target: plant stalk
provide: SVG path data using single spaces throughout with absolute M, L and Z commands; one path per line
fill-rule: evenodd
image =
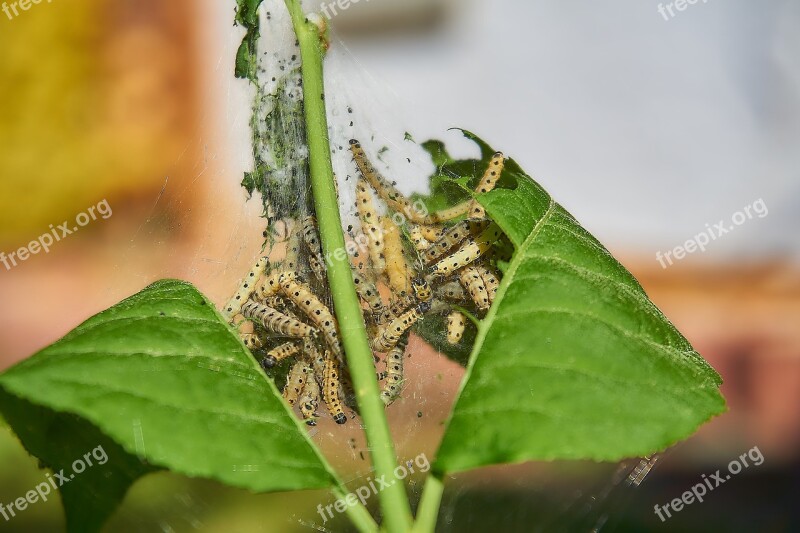
M 413 533 L 434 533 L 438 517 L 444 486 L 444 482 L 433 474 L 429 474 L 427 478 L 424 486 L 420 503 L 417 512 L 416 521 L 412 530 Z
M 368 340 L 360 303 L 355 290 L 339 214 L 332 164 L 324 93 L 323 60 L 325 52 L 324 40 L 325 36 L 318 26 L 308 20 L 298 0 L 285 0 L 300 46 L 306 127 L 313 198 L 323 249 L 328 267 L 328 278 L 347 361 L 371 454 L 375 475 L 391 484 L 379 494 L 385 529 L 390 533 L 406 533 L 413 523 L 410 508 L 403 482 L 393 482 L 397 460 L 377 381 L 372 352 Z

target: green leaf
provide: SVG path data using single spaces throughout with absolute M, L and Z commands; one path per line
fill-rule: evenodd
M 536 460 L 583 459 L 615 461 L 625 457 L 649 455 L 691 435 L 703 423 L 726 409 L 718 389 L 722 380 L 648 298 L 637 280 L 511 159 L 501 181 L 506 187 L 478 197 L 490 217 L 500 225 L 516 249 L 488 317 L 482 321 L 461 391 L 433 467 L 440 474 L 462 471 L 482 466 Z M 481 142 L 484 166 L 493 151 Z M 465 136 L 480 141 L 467 131 Z
M 335 486 L 336 481 L 295 417 L 290 413 L 270 380 L 208 300 L 193 287 L 181 281 L 162 280 L 83 323 L 61 340 L 0 375 L 0 409 L 29 452 L 55 471 L 72 472 L 72 463 L 100 445 L 107 454 L 108 463 L 92 466 L 62 487 L 68 527 L 72 531 L 96 531 L 122 499 L 129 486 L 141 475 L 163 468 L 194 477 L 202 477 L 258 492 L 327 488 Z

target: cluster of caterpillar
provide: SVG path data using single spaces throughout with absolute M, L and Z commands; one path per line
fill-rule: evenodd
M 428 313 L 448 314 L 447 332 L 442 332 L 450 344 L 460 344 L 468 321 L 461 309 L 480 315 L 488 310 L 496 296 L 501 276 L 492 264 L 493 246 L 503 235 L 474 198 L 442 211 L 427 213 L 401 193 L 375 169 L 357 140 L 350 140 L 350 148 L 360 175 L 356 185 L 356 208 L 366 246 L 361 250 L 349 248 L 354 284 L 360 297 L 376 365 L 384 354 L 384 371 L 375 373 L 382 383 L 381 398 L 387 407 L 401 395 L 403 383 L 403 361 L 410 331 Z M 291 406 L 298 405 L 303 420 L 315 426 L 321 398 L 335 423 L 346 423 L 344 387 L 350 385 L 337 322 L 329 304 L 327 284 L 326 265 L 315 219 L 310 215 L 294 224 L 294 230 L 289 232 L 285 260 L 272 266 L 266 257 L 259 259 L 222 311 L 227 320 L 238 327 L 243 343 L 259 357 L 266 371 L 294 357 L 282 395 Z M 478 194 L 488 192 L 495 187 L 504 167 L 504 155 L 495 153 L 474 191 Z M 388 287 L 390 298 L 384 300 L 378 287 Z M 380 210 L 374 195 L 384 204 Z

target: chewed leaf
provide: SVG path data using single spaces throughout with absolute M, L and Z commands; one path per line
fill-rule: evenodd
M 478 197 L 489 215 L 504 231 L 516 249 L 507 268 L 496 301 L 481 324 L 462 388 L 433 468 L 440 474 L 462 471 L 482 466 L 536 460 L 575 459 L 610 460 L 651 454 L 691 435 L 701 424 L 725 410 L 725 403 L 719 391 L 721 379 L 654 305 L 634 277 L 511 159 L 504 173 L 505 187 Z
M 52 469 L 70 472 L 72 461 L 100 445 L 108 455 L 108 463 L 94 466 L 63 487 L 68 526 L 73 531 L 91 531 L 99 528 L 136 479 L 147 472 L 163 468 L 194 477 L 210 478 L 233 486 L 261 492 L 324 488 L 334 486 L 334 479 L 304 431 L 285 406 L 271 381 L 264 376 L 259 366 L 205 297 L 187 283 L 169 280 L 156 283 L 85 322 L 61 340 L 0 375 L 0 410 L 30 452 Z

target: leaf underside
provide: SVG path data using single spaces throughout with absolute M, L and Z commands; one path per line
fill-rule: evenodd
M 437 455 L 434 470 L 441 475 L 489 465 L 538 460 L 575 459 L 612 460 L 652 454 L 688 437 L 703 423 L 726 409 L 719 388 L 722 380 L 648 298 L 638 281 L 511 159 L 500 182 L 505 186 L 477 198 L 514 244 L 515 251 L 492 309 L 481 323 L 459 397 Z M 463 132 L 481 146 L 484 165 L 495 151 L 468 132 Z
M 96 531 L 124 496 L 129 486 L 141 475 L 162 468 L 195 477 L 202 477 L 258 492 L 326 488 L 334 485 L 333 478 L 297 421 L 286 408 L 275 387 L 207 299 L 188 283 L 165 279 L 81 324 L 63 339 L 0 375 L 0 409 L 27 449 L 53 470 L 71 472 L 72 462 L 101 445 L 110 459 L 105 465 L 94 465 L 62 488 L 68 526 L 71 531 Z

